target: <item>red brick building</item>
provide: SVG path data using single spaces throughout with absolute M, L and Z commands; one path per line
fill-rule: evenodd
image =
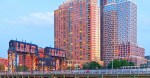
M 55 48 L 60 48 L 67 51 L 66 52 L 68 61 L 67 61 L 69 65 L 74 65 L 78 64 L 81 65 L 86 62 L 91 61 L 100 61 L 100 15 L 100 10 L 98 6 L 98 0 L 66 0 L 67 1 L 62 4 L 62 6 L 61 4 L 57 10 L 56 9 L 54 14 L 55 32 Z
M 37 65 L 36 65 L 38 61 L 37 56 L 34 55 L 32 60 L 32 58 L 31 55 L 29 54 L 25 56 L 26 58 L 25 58 L 25 66 L 27 66 L 30 71 L 33 68 L 33 64 L 35 64 L 35 66 L 34 69 L 36 69 Z M 38 53 L 39 53 L 39 56 L 40 58 L 44 58 L 44 49 L 43 48 L 38 48 Z M 19 64 L 21 66 L 24 65 L 24 64 L 23 64 L 24 62 L 23 63 L 24 59 L 23 59 L 23 55 L 19 55 Z M 34 60 L 33 60 L 34 59 Z
M 62 65 L 61 65 L 64 61 L 63 57 L 64 59 L 65 57 L 65 51 L 61 49 L 52 48 L 48 47 L 44 48 L 38 48 L 38 55 L 32 57 L 34 58 L 32 59 L 30 54 L 26 55 L 25 57 L 26 57 L 25 59 L 25 66 L 27 66 L 29 70 L 51 70 L 55 69 L 56 70 L 62 69 Z M 23 63 L 24 63 L 23 55 L 19 55 L 19 64 L 20 66 L 24 65 Z M 32 65 L 35 64 L 35 66 Z M 50 59 L 47 59 L 48 58 Z
M 32 59 L 31 56 L 29 53 L 27 56 L 26 54 L 25 62 L 25 66 L 27 66 L 29 70 L 33 69 L 34 68 L 35 70 L 35 67 L 33 67 L 33 63 L 34 64 L 37 62 L 34 60 L 33 59 L 36 59 L 35 55 Z M 23 66 L 24 64 L 23 65 L 24 61 L 23 63 L 24 59 L 23 61 L 23 55 L 19 55 L 19 66 Z
M 2 58 L 0 56 L 0 64 L 3 64 L 6 72 L 8 69 L 8 59 Z

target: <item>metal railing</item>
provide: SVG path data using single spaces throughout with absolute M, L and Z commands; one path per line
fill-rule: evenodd
M 86 74 L 84 75 L 89 74 L 94 74 L 92 75 L 97 74 L 150 74 L 150 68 L 146 68 L 142 69 L 113 69 L 107 70 L 109 69 L 101 70 L 67 70 L 53 71 L 39 71 L 25 72 L 0 72 L 0 75 L 42 75 L 53 74 L 57 75 L 58 73 L 58 75 L 69 74 L 73 75 L 74 74 L 80 74 L 78 75 L 82 74 Z

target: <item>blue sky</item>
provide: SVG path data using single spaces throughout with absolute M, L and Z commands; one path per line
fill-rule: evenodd
M 66 0 L 42 0 L 44 1 L 38 0 L 0 0 L 0 57 L 7 57 L 7 53 L 8 45 L 9 40 L 18 38 L 17 39 L 17 40 L 31 42 L 36 44 L 40 46 L 41 47 L 50 46 L 54 46 L 54 32 L 53 15 L 53 11 L 57 9 L 59 5 L 63 3 Z M 138 6 L 138 44 L 146 49 L 146 55 L 150 55 L 150 42 L 150 35 L 149 37 L 150 31 L 150 19 L 149 21 L 150 16 L 150 12 L 149 7 L 150 0 L 146 0 L 145 2 L 142 0 L 136 0 L 136 2 Z

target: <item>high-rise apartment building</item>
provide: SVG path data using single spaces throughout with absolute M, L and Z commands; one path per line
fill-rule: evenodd
M 61 5 L 60 5 L 58 9 L 54 11 L 56 12 L 54 13 L 55 17 L 54 19 L 55 23 L 55 48 L 60 48 L 66 50 L 67 54 L 67 59 L 69 59 L 69 63 L 74 64 L 82 64 L 88 61 L 100 61 L 100 15 L 100 11 L 97 0 L 68 0 Z
M 134 2 L 126 0 L 102 0 L 101 7 L 101 13 L 102 11 L 101 20 L 102 23 L 101 28 L 101 38 L 102 42 L 101 46 L 102 50 L 101 49 L 103 61 L 105 62 L 105 66 L 106 65 L 113 59 L 118 59 L 118 58 L 130 60 L 132 61 L 132 58 L 138 57 L 144 58 L 144 49 L 137 46 L 137 6 Z M 137 64 L 134 60 L 133 62 L 134 62 Z M 140 55 L 141 54 L 143 55 Z

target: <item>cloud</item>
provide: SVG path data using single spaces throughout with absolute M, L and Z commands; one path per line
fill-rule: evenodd
M 17 23 L 17 21 L 10 20 L 6 18 L 4 18 L 3 21 L 7 23 L 17 24 L 15 23 Z M 20 22 L 18 22 L 18 23 L 19 23 Z
M 16 24 L 23 24 L 36 25 L 50 24 L 53 24 L 54 22 L 54 16 L 53 12 L 39 12 L 37 13 L 32 13 L 26 16 L 20 16 L 14 19 L 10 19 L 4 18 L 3 21 L 7 23 Z

